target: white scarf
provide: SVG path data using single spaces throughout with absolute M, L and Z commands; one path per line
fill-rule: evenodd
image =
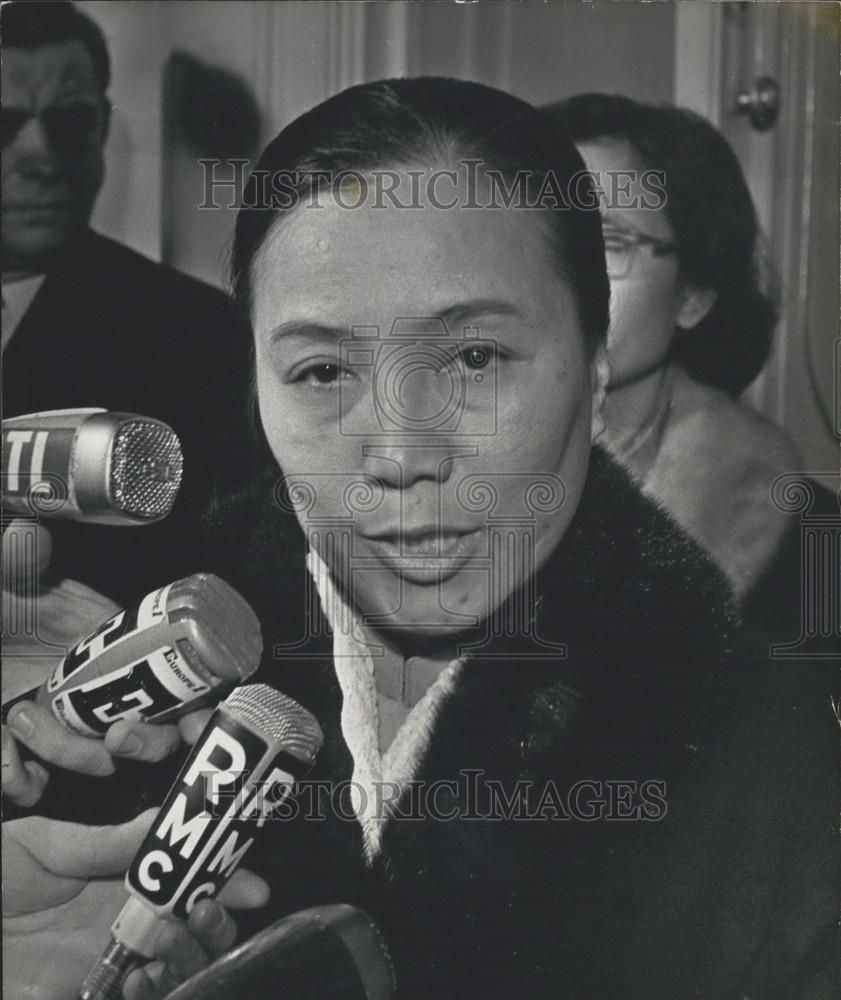
M 464 662 L 459 659 L 453 660 L 442 672 L 418 703 L 412 708 L 386 752 L 380 753 L 378 741 L 378 710 L 373 659 L 358 616 L 346 603 L 335 586 L 326 565 L 312 548 L 307 555 L 307 566 L 317 588 L 323 612 L 333 632 L 333 655 L 334 665 L 343 696 L 341 719 L 342 732 L 354 762 L 351 797 L 354 810 L 361 825 L 366 861 L 370 865 L 379 853 L 385 824 L 394 812 L 401 794 L 415 776 L 432 737 L 436 721 L 443 705 L 454 689 Z

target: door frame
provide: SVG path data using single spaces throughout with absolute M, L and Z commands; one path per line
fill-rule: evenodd
M 841 436 L 841 389 L 838 290 L 838 68 L 839 8 L 835 3 L 724 3 L 676 3 L 674 103 L 695 110 L 719 128 L 736 151 L 752 193 L 762 230 L 773 253 L 781 311 L 773 353 L 764 371 L 746 393 L 746 401 L 789 431 L 801 450 L 808 471 L 838 474 L 838 441 Z M 781 107 L 778 123 L 768 132 L 757 132 L 736 109 L 737 95 L 761 75 L 772 75 L 780 85 Z

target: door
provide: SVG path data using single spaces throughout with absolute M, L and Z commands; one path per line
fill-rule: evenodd
M 804 469 L 837 486 L 839 438 L 841 434 L 839 379 L 839 160 L 839 48 L 841 9 L 835 3 L 715 3 L 677 4 L 675 100 L 710 118 L 721 129 L 739 156 L 756 204 L 780 298 L 781 315 L 770 363 L 748 392 L 748 401 L 789 431 L 803 455 Z M 775 92 L 779 109 L 773 121 L 756 114 L 758 104 L 772 105 Z

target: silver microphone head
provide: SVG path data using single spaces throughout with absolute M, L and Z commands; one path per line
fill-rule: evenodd
M 321 747 L 324 738 L 321 728 L 313 715 L 294 700 L 265 684 L 251 684 L 237 687 L 222 704 L 235 718 L 249 724 L 267 740 L 281 744 L 285 751 L 308 765 L 313 763 Z
M 3 419 L 3 503 L 10 513 L 39 515 L 96 524 L 129 525 L 151 523 L 167 516 L 175 502 L 182 478 L 183 458 L 177 434 L 165 423 L 148 417 L 92 409 L 50 411 Z
M 167 613 L 170 621 L 179 623 L 184 632 L 183 638 L 176 639 L 176 646 L 188 662 L 199 674 L 212 683 L 217 679 L 242 684 L 258 669 L 263 650 L 260 622 L 250 605 L 232 586 L 213 573 L 197 573 L 169 585 L 167 600 Z
M 178 437 L 167 425 L 147 419 L 135 418 L 125 422 L 119 427 L 114 436 L 109 482 L 109 494 L 114 508 L 130 516 L 145 519 L 158 519 L 169 513 L 178 494 L 183 470 L 183 457 Z

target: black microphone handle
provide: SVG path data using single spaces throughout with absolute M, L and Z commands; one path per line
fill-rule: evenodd
M 394 994 L 395 984 L 393 967 L 379 930 L 367 914 L 345 903 L 308 909 L 283 918 L 228 952 L 168 995 L 168 1000 L 277 1000 L 282 997 L 298 1000 L 389 1000 Z

